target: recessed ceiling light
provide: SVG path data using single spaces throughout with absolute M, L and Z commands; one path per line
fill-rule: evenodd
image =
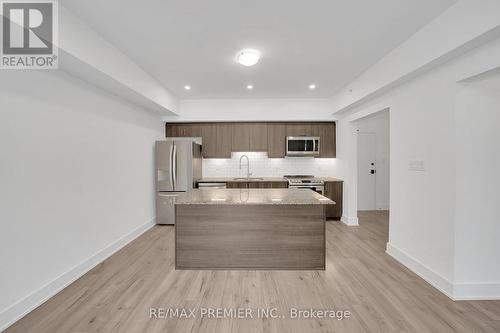
M 244 49 L 246 50 L 242 50 L 237 54 L 236 58 L 237 62 L 244 66 L 249 67 L 255 65 L 259 61 L 261 54 L 258 50 L 252 49 Z
M 248 90 L 252 90 L 254 88 L 253 85 L 247 85 L 247 88 Z
M 310 84 L 309 87 L 310 90 L 314 90 L 316 87 L 316 85 L 314 84 Z
M 186 90 L 191 90 L 191 86 L 189 85 L 185 85 L 184 88 Z

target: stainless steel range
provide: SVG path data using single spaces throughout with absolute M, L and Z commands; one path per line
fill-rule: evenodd
M 303 188 L 310 189 L 324 196 L 324 182 L 320 179 L 318 179 L 311 175 L 285 175 L 284 177 L 288 182 L 290 188 Z

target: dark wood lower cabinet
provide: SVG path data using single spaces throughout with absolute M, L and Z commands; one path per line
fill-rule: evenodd
M 226 184 L 226 188 L 230 189 L 247 188 L 247 184 L 249 183 L 241 182 L 227 182 Z
M 342 216 L 342 210 L 343 202 L 342 204 L 343 192 L 343 182 L 339 181 L 337 182 L 325 182 L 325 191 L 324 195 L 336 203 L 336 205 L 330 205 L 326 206 L 326 216 L 327 218 L 340 220 Z
M 282 182 L 249 182 L 248 184 L 248 188 L 288 188 L 288 183 L 284 181 Z
M 287 188 L 289 184 L 285 181 L 280 182 L 276 181 L 275 182 L 267 181 L 258 181 L 244 182 L 238 181 L 240 182 L 227 182 L 226 185 L 227 188 L 249 188 L 254 189 L 263 188 L 261 189 L 268 188 Z

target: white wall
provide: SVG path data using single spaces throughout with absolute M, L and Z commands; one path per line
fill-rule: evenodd
M 500 67 L 500 40 L 495 40 L 462 56 L 379 97 L 354 109 L 339 120 L 339 128 L 349 128 L 355 120 L 390 107 L 391 162 L 390 189 L 390 223 L 388 252 L 441 290 L 453 297 L 457 280 L 455 274 L 456 245 L 461 246 L 455 238 L 456 221 L 459 212 L 456 208 L 458 204 L 455 196 L 458 185 L 457 150 L 456 134 L 457 128 L 456 118 L 458 82 L 486 63 L 496 62 Z M 478 275 L 468 281 L 472 286 L 467 297 L 483 298 L 478 290 L 482 282 L 496 280 L 496 276 L 490 275 L 492 271 L 497 272 L 498 260 L 486 263 L 497 268 L 489 268 L 489 272 L 478 270 Z M 351 188 L 356 182 L 352 166 L 356 158 L 352 153 L 342 165 L 350 166 L 343 177 L 349 180 Z M 347 131 L 339 138 L 339 145 L 351 145 L 354 134 Z M 424 163 L 425 171 L 412 171 L 409 167 L 410 161 L 420 161 Z M 500 219 L 490 205 L 486 215 L 490 217 L 496 216 L 496 222 Z M 497 182 L 498 178 L 492 173 L 490 181 Z M 353 214 L 354 208 L 350 205 L 348 214 Z M 496 138 L 487 132 L 489 140 Z M 490 290 L 490 296 L 500 297 Z M 480 161 L 488 161 L 488 157 L 483 157 Z M 477 269 L 468 265 L 466 269 Z M 492 116 L 485 113 L 485 119 Z
M 60 289 L 115 250 L 151 226 L 154 221 L 153 142 L 163 136 L 163 125 L 158 117 L 132 106 L 59 71 L 3 71 L 0 75 L 0 298 L 0 329 Z
M 453 114 L 453 88 L 443 75 L 432 73 L 398 89 L 370 104 L 376 112 L 390 107 L 391 117 L 390 131 L 391 135 L 390 218 L 389 242 L 392 247 L 423 263 L 438 275 L 449 281 L 453 276 L 453 232 L 454 206 L 454 164 L 453 147 L 454 137 Z M 424 161 L 427 168 L 425 172 L 408 171 L 408 162 L 413 159 Z
M 59 19 L 61 28 L 59 32 L 60 68 L 89 82 L 144 107 L 162 114 L 170 114 L 176 111 L 178 101 L 176 97 L 149 74 L 143 70 L 127 56 L 70 11 L 59 3 Z
M 441 65 L 447 61 L 487 41 L 500 36 L 500 2 L 496 0 L 458 0 L 456 4 L 452 6 L 439 16 L 412 36 L 352 82 L 347 85 L 333 97 L 333 104 L 335 112 L 340 112 L 364 103 L 370 99 L 383 94 L 402 82 L 407 81 L 436 66 Z M 483 61 L 476 64 L 486 68 L 490 65 L 488 61 Z
M 246 160 L 244 160 L 242 170 L 239 169 L 239 159 L 244 154 L 249 157 L 250 165 L 250 170 L 252 176 L 263 177 L 281 177 L 285 175 L 298 175 L 330 176 L 338 174 L 337 160 L 333 158 L 268 158 L 267 153 L 263 152 L 238 152 L 232 154 L 232 159 L 204 159 L 203 172 L 203 177 L 235 177 L 246 176 Z
M 383 111 L 372 116 L 360 120 L 356 122 L 359 133 L 374 133 L 376 138 L 375 157 L 375 164 L 376 168 L 375 181 L 375 209 L 389 209 L 389 180 L 390 168 L 389 164 L 390 152 L 389 150 L 390 144 L 389 111 Z M 362 188 L 358 187 L 358 199 L 360 195 L 367 195 L 366 191 L 371 191 L 374 189 Z M 365 194 L 359 192 L 364 190 Z
M 497 288 L 497 295 L 500 295 L 500 266 L 499 262 L 500 246 L 500 177 L 498 173 L 500 169 L 500 71 L 495 71 L 489 75 L 475 79 L 460 86 L 458 92 L 456 114 L 456 166 L 457 170 L 456 203 L 455 248 L 455 280 L 458 285 L 456 292 L 458 297 L 466 297 L 469 292 L 470 284 L 481 282 L 485 291 Z
M 197 100 L 181 100 L 178 109 L 178 116 L 169 116 L 162 118 L 166 121 L 249 121 L 256 120 L 260 121 L 287 120 L 333 120 L 331 100 L 327 99 L 215 99 L 211 100 L 207 99 L 199 99 Z

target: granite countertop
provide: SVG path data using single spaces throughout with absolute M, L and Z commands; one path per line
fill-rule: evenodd
M 178 195 L 175 199 L 175 205 L 188 205 L 192 204 L 205 205 L 333 205 L 335 202 L 315 192 L 308 189 L 197 189 Z
M 206 177 L 201 179 L 197 180 L 197 182 L 209 182 L 207 183 L 214 182 L 288 182 L 282 177 L 251 177 L 247 179 L 243 177 Z
M 237 177 L 207 177 L 197 180 L 197 182 L 208 182 L 206 183 L 215 182 L 288 182 L 282 177 L 252 177 L 248 179 L 242 179 L 244 178 L 234 179 L 239 177 Z M 342 180 L 332 177 L 314 177 L 317 179 L 321 180 L 325 182 L 342 182 Z
M 314 177 L 321 180 L 325 182 L 343 182 L 343 180 L 333 177 Z

